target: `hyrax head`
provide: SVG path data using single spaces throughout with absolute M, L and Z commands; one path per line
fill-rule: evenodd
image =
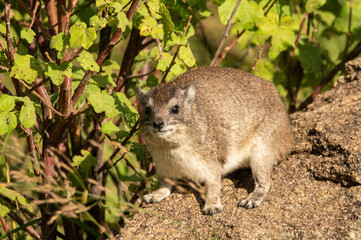
M 195 99 L 195 87 L 191 85 L 182 88 L 169 84 L 147 91 L 137 88 L 137 95 L 142 107 L 141 118 L 141 130 L 145 138 L 146 137 L 151 137 L 171 141 L 171 136 L 178 132 L 183 128 L 185 123 L 191 115 L 191 106 Z

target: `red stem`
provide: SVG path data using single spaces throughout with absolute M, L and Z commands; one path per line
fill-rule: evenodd
M 106 58 L 110 53 L 113 48 L 118 42 L 123 32 L 122 29 L 119 28 L 115 33 L 104 50 L 101 53 L 98 57 L 96 61 L 97 65 L 101 65 Z M 74 94 L 72 98 L 72 103 L 73 107 L 74 107 L 84 91 L 86 86 L 90 79 L 96 72 L 89 70 L 88 70 L 86 74 L 85 74 L 78 87 L 75 89 Z M 138 6 L 138 4 L 139 0 L 133 0 L 133 1 L 126 15 L 126 16 L 129 20 L 133 15 Z
M 318 95 L 321 91 L 335 76 L 344 66 L 345 63 L 350 60 L 353 59 L 358 56 L 361 52 L 361 42 L 359 42 L 351 52 L 345 56 L 341 62 L 337 65 L 335 67 L 320 83 L 319 85 L 315 87 L 312 93 L 305 101 L 301 103 L 298 109 L 299 110 L 305 109 L 309 104 L 313 102 L 313 101 Z
M 49 23 L 52 27 L 53 25 L 57 26 L 51 29 L 50 30 L 53 35 L 59 34 L 58 33 L 58 29 L 57 25 L 58 21 L 57 10 L 55 3 L 55 0 L 45 0 L 44 3 L 45 1 L 46 12 L 48 17 Z M 59 5 L 59 0 L 58 3 Z
M 221 51 L 225 42 L 228 37 L 228 34 L 234 17 L 240 4 L 242 0 L 238 0 L 229 19 L 228 20 L 225 30 L 223 34 L 222 39 L 210 64 L 210 66 L 214 66 L 215 62 L 216 62 Z
M 10 240 L 12 240 L 12 236 L 11 236 L 8 228 L 5 221 L 1 215 L 0 213 L 0 220 L 7 235 L 9 239 Z

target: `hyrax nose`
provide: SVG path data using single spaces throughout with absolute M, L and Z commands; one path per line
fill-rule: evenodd
M 164 122 L 162 121 L 157 121 L 153 122 L 153 127 L 157 129 L 160 129 L 164 127 Z

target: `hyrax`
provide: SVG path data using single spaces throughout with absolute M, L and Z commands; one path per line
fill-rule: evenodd
M 207 214 L 213 214 L 222 210 L 221 199 L 221 176 L 241 168 L 251 168 L 256 188 L 238 205 L 250 209 L 260 205 L 270 188 L 272 167 L 280 160 L 286 157 L 292 147 L 293 141 L 291 126 L 283 104 L 274 85 L 270 82 L 240 70 L 228 68 L 200 67 L 185 73 L 169 83 L 148 91 L 138 90 L 138 97 L 143 109 L 141 116 L 141 131 L 156 166 L 157 174 L 160 182 L 158 190 L 144 196 L 145 203 L 158 202 L 170 195 L 172 186 L 166 179 L 174 180 L 184 178 L 197 182 L 203 182 L 206 187 L 206 200 L 203 212 Z

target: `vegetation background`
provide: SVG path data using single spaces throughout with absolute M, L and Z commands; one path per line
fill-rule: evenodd
M 147 89 L 163 84 L 191 68 L 202 65 L 223 66 L 243 69 L 271 81 L 276 85 L 290 112 L 302 110 L 324 89 L 332 87 L 332 83 L 341 72 L 345 62 L 358 56 L 361 51 L 361 1 L 344 0 L 226 0 L 51 0 L 0 0 L 0 139 L 0 218 L 1 222 L 0 239 L 96 239 L 103 233 L 111 236 L 111 229 L 121 227 L 133 213 L 141 209 L 141 196 L 156 186 L 155 170 L 143 141 L 139 134 L 138 104 L 134 95 L 136 86 Z

